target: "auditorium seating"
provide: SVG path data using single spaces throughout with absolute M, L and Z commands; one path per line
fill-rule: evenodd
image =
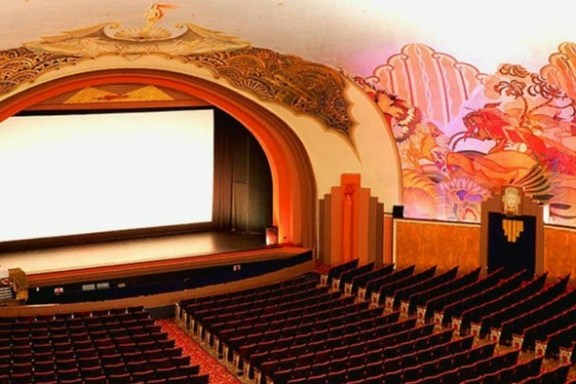
M 497 284 L 473 295 L 461 299 L 450 304 L 443 308 L 443 314 L 444 324 L 449 324 L 452 317 L 461 316 L 462 312 L 468 309 L 485 303 L 502 296 L 511 290 L 518 288 L 523 282 L 526 276 L 526 271 L 520 271 L 504 279 Z
M 321 275 L 320 280 L 321 284 L 325 285 L 332 286 L 332 281 L 340 276 L 344 272 L 351 269 L 357 268 L 359 263 L 359 259 L 354 259 L 332 267 L 326 273 Z
M 393 295 L 398 289 L 403 288 L 427 279 L 433 277 L 436 271 L 436 265 L 431 267 L 395 281 L 389 282 L 379 287 L 378 290 L 372 293 L 371 300 L 372 304 L 380 305 L 385 304 L 387 309 L 393 310 Z
M 483 318 L 479 321 L 480 326 L 479 336 L 483 338 L 488 335 L 491 328 L 498 328 L 506 321 L 522 315 L 556 298 L 565 291 L 569 280 L 569 274 L 563 278 L 536 292 L 532 295 L 528 297 L 501 309 L 492 312 L 482 317 Z
M 130 307 L 122 309 L 40 316 L 1 318 L 0 323 L 2 332 L 0 354 L 0 370 L 5 379 L 0 374 L 0 382 L 19 383 L 122 383 L 162 380 L 165 382 L 208 383 L 208 375 L 200 375 L 199 365 L 191 365 L 189 356 L 184 356 L 182 352 L 147 312 L 141 307 Z
M 522 348 L 534 349 L 536 340 L 546 340 L 547 336 L 566 329 L 570 329 L 576 322 L 576 306 L 552 315 L 541 320 L 524 329 L 522 333 Z
M 550 301 L 546 302 L 531 310 L 523 313 L 502 323 L 500 327 L 496 330 L 492 330 L 492 332 L 497 332 L 499 335 L 498 339 L 501 344 L 510 344 L 514 335 L 522 336 L 521 335 L 525 329 L 534 324 L 545 320 L 554 314 L 568 310 L 576 304 L 576 290 L 569 290 Z
M 482 317 L 501 309 L 508 308 L 514 304 L 521 301 L 526 298 L 541 290 L 546 282 L 547 274 L 543 274 L 536 277 L 526 284 L 521 285 L 513 289 L 506 289 L 502 295 L 495 296 L 492 300 L 481 302 L 474 302 L 472 306 L 462 311 L 459 316 L 460 326 L 461 332 L 469 331 L 471 323 L 478 323 Z
M 412 314 L 416 311 L 419 318 L 424 321 L 426 317 L 426 303 L 437 297 L 443 296 L 456 291 L 462 287 L 472 283 L 478 279 L 480 272 L 480 268 L 476 269 L 437 286 L 431 289 L 425 290 L 412 294 L 409 299 L 408 314 Z
M 412 281 L 405 281 L 405 284 L 401 284 L 401 288 L 395 290 L 391 299 L 392 304 L 391 307 L 396 308 L 401 307 L 401 311 L 407 315 L 409 315 L 409 301 L 411 296 L 419 292 L 424 292 L 430 289 L 434 289 L 436 287 L 452 280 L 456 277 L 458 270 L 458 266 L 439 274 L 427 277 L 424 275 L 422 279 L 416 278 Z
M 561 364 L 556 367 L 549 370 L 542 371 L 535 375 L 518 382 L 518 384 L 553 384 L 564 383 L 568 380 L 568 376 L 571 365 L 569 364 Z M 573 384 L 573 381 L 569 382 Z
M 358 297 L 362 300 L 371 299 L 373 293 L 379 291 L 380 287 L 412 275 L 415 269 L 415 265 L 411 265 L 406 267 L 395 270 L 393 273 L 386 275 L 373 278 L 367 281 L 364 287 L 360 286 L 359 289 L 359 293 Z M 362 291 L 363 295 L 360 294 Z
M 455 289 L 448 290 L 427 300 L 424 305 L 425 321 L 429 320 L 434 316 L 441 312 L 444 308 L 446 306 L 453 302 L 458 301 L 494 286 L 506 275 L 505 269 L 500 269 L 493 272 L 481 279 L 469 281 L 467 284 L 460 286 Z
M 344 290 L 346 284 L 351 284 L 355 277 L 363 275 L 363 274 L 371 271 L 374 269 L 375 263 L 371 262 L 366 264 L 349 269 L 340 273 L 340 275 L 332 280 L 332 288 L 337 289 Z
M 546 358 L 557 358 L 559 348 L 574 350 L 576 327 L 568 318 L 576 318 L 572 305 L 574 298 L 566 290 L 568 277 L 547 283 L 547 275 L 532 276 L 523 271 L 496 270 L 481 277 L 479 268 L 458 275 L 458 267 L 437 273 L 435 265 L 418 271 L 414 265 L 395 270 L 393 265 L 375 266 L 369 263 L 362 266 L 348 264 L 347 270 L 333 274 L 334 284 L 328 287 L 317 274 L 306 274 L 292 280 L 248 290 L 180 302 L 180 325 L 246 382 L 258 384 L 339 383 L 466 383 L 565 382 L 567 375 L 567 368 L 543 371 L 543 354 L 520 360 L 519 355 L 528 350 L 517 347 L 509 348 L 498 340 L 484 339 L 487 327 L 525 316 L 521 309 L 530 312 L 536 307 L 542 312 L 536 323 L 522 327 L 531 339 L 550 344 Z M 439 324 L 426 315 L 421 317 L 418 311 L 422 308 L 443 314 L 445 320 Z M 383 295 L 377 300 L 364 301 L 363 290 L 369 298 L 374 293 Z M 453 328 L 452 319 L 458 319 L 464 327 Z M 477 324 L 477 333 L 470 332 L 472 324 Z M 557 311 L 545 314 L 541 307 Z
M 388 275 L 394 271 L 394 264 L 389 264 L 376 268 L 375 268 L 362 274 L 355 276 L 351 282 L 346 285 L 344 293 L 354 295 L 358 294 L 359 289 L 367 284 L 368 281 L 372 280 Z M 365 293 L 366 292 L 362 291 L 360 296 L 364 297 Z

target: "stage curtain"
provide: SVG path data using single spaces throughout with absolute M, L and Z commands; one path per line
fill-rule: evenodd
M 213 225 L 216 230 L 227 230 L 231 228 L 232 218 L 232 176 L 233 172 L 232 139 L 232 129 L 225 129 L 233 124 L 233 120 L 227 115 L 219 111 L 215 111 L 214 154 L 214 184 L 213 217 Z
M 232 230 L 245 233 L 264 233 L 265 228 L 272 225 L 272 181 L 268 160 L 261 147 L 252 134 L 235 119 L 218 110 L 215 114 L 214 190 L 213 223 L 215 230 Z

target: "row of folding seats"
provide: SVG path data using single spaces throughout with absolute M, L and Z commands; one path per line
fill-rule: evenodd
M 403 347 L 393 346 L 369 352 L 365 354 L 365 366 L 360 365 L 345 369 L 339 364 L 340 360 L 333 361 L 332 367 L 328 373 L 312 375 L 300 378 L 291 378 L 285 383 L 290 384 L 327 384 L 340 383 L 355 384 L 381 384 L 385 382 L 386 373 L 373 374 L 373 369 L 385 359 L 399 351 L 406 351 L 411 350 L 414 354 L 422 347 L 428 345 L 432 345 L 440 341 L 447 342 L 451 335 L 450 330 L 446 330 L 439 333 L 436 333 L 403 343 Z M 437 383 L 440 381 L 432 381 L 428 384 Z M 344 359 L 351 359 L 354 357 L 348 357 Z M 450 384 L 456 381 L 449 381 Z M 394 376 L 392 374 L 389 378 Z
M 369 263 L 344 271 L 337 277 L 332 280 L 332 286 L 331 284 L 332 289 L 344 290 L 346 284 L 351 284 L 355 277 L 363 275 L 365 273 L 373 271 L 375 266 L 375 262 L 369 262 Z
M 540 373 L 543 359 L 542 357 L 537 357 L 524 362 L 502 367 L 496 370 L 483 371 L 481 370 L 471 378 L 462 381 L 462 384 L 490 384 L 515 383 L 523 381 L 532 376 L 536 376 Z
M 246 313 L 241 318 L 243 323 L 249 324 L 253 322 L 272 323 L 280 319 L 289 319 L 297 317 L 302 317 L 315 316 L 316 313 L 320 313 L 326 311 L 334 311 L 335 315 L 341 309 L 350 304 L 354 301 L 352 297 L 340 297 L 339 292 L 333 292 L 326 295 L 327 300 L 320 302 L 314 303 L 306 307 L 282 309 L 271 310 Z M 239 319 L 232 319 L 227 321 L 228 316 L 214 316 L 211 321 L 205 321 L 201 323 L 192 319 L 190 323 L 181 324 L 192 336 L 204 339 L 204 324 L 212 324 L 211 327 L 218 328 L 218 323 L 227 323 L 231 325 L 237 323 Z
M 291 293 L 303 291 L 307 291 L 308 289 L 318 285 L 318 278 L 313 275 L 306 275 L 303 277 L 297 277 L 282 283 L 275 284 L 224 294 L 181 301 L 179 305 L 182 309 L 186 309 L 189 311 L 195 312 L 206 309 L 215 308 L 225 308 L 248 302 L 257 302 L 261 300 L 285 295 Z
M 344 262 L 340 264 L 330 267 L 328 270 L 321 278 L 322 283 L 331 287 L 333 279 L 338 277 L 344 272 L 351 269 L 357 268 L 359 264 L 359 260 L 360 259 L 356 258 L 349 261 Z
M 141 307 L 123 310 L 104 311 L 82 314 L 3 319 L 3 324 L 9 325 L 10 335 L 7 345 L 0 347 L 0 372 L 5 374 L 9 382 L 19 383 L 23 382 L 36 383 L 75 381 L 94 382 L 101 380 L 113 382 L 138 382 L 147 377 L 151 380 L 165 380 L 175 377 L 184 377 L 199 376 L 199 366 L 191 366 L 189 356 L 183 356 L 182 351 Z M 23 324 L 21 330 L 16 327 Z
M 130 306 L 128 307 L 112 308 L 78 312 L 70 312 L 50 314 L 44 314 L 24 316 L 6 317 L 0 318 L 0 328 L 3 328 L 5 325 L 10 324 L 18 323 L 21 325 L 28 323 L 32 324 L 44 321 L 50 321 L 60 319 L 80 318 L 95 317 L 99 317 L 109 315 L 120 315 L 126 313 L 142 313 L 147 314 L 143 306 Z
M 306 326 L 308 327 L 299 326 L 280 329 L 271 334 L 276 335 L 278 341 L 290 342 L 294 342 L 304 335 L 310 335 L 310 341 L 317 339 L 329 338 L 331 334 L 339 332 L 343 335 L 348 333 L 357 332 L 361 332 L 370 329 L 383 332 L 389 324 L 383 324 L 376 327 L 374 319 L 367 319 L 352 323 L 328 328 L 314 327 Z M 242 336 L 241 338 L 231 339 L 227 340 L 223 349 L 228 349 L 232 355 L 240 349 L 246 339 Z M 270 341 L 270 335 L 266 338 Z M 250 339 L 253 341 L 258 341 L 254 339 Z M 263 333 L 263 339 L 265 334 Z
M 45 384 L 125 384 L 129 383 L 136 384 L 209 384 L 209 374 L 199 374 L 189 375 L 183 374 L 165 378 L 156 378 L 150 375 L 142 375 L 142 377 L 132 377 L 122 374 L 108 377 L 104 375 L 84 378 L 72 377 L 64 379 L 58 378 L 54 380 L 47 378 L 41 381 L 36 381 L 36 383 Z M 0 384 L 32 384 L 30 375 L 26 374 L 19 376 L 11 376 L 0 372 Z
M 432 333 L 432 326 L 426 326 L 413 331 L 408 330 L 392 337 L 375 340 L 351 342 L 346 338 L 334 338 L 319 342 L 309 341 L 310 335 L 301 335 L 300 342 L 296 341 L 290 345 L 279 345 L 279 350 L 289 347 L 291 355 L 304 355 L 314 351 L 315 361 L 326 361 L 329 355 L 332 359 L 345 358 L 350 358 L 354 355 L 363 354 L 367 363 L 378 361 L 396 356 L 409 354 L 449 342 L 452 336 L 452 330 L 448 329 L 437 333 Z M 244 359 L 238 362 L 238 370 L 244 370 L 245 377 L 253 377 L 253 368 L 251 358 L 257 366 L 262 357 L 267 355 L 255 351 L 244 354 Z M 274 345 L 267 348 L 273 349 Z
M 34 366 L 23 364 L 11 368 L 1 366 L 1 372 L 5 374 L 15 382 L 37 383 L 50 382 L 61 380 L 70 380 L 78 378 L 85 380 L 104 376 L 109 378 L 128 377 L 132 378 L 131 381 L 140 381 L 144 379 L 163 378 L 175 377 L 185 375 L 197 375 L 199 371 L 198 366 L 180 365 L 181 366 L 173 365 L 166 366 L 161 362 L 155 365 L 154 359 L 146 363 L 138 364 L 124 363 L 100 365 L 76 367 L 74 366 L 67 366 L 65 361 L 58 362 L 54 365 L 63 365 L 56 368 L 48 369 L 40 369 L 39 366 Z
M 471 284 L 477 281 L 480 273 L 481 268 L 477 268 L 465 274 L 464 274 L 444 283 L 429 289 L 428 289 L 414 293 L 409 297 L 408 314 L 410 315 L 415 314 L 417 308 L 424 309 L 427 302 L 437 297 L 442 296 L 448 293 L 457 291 L 459 289 L 469 284 Z
M 100 347 L 110 344 L 118 345 L 132 343 L 143 346 L 150 345 L 156 348 L 165 348 L 170 341 L 166 341 L 168 334 L 161 332 L 158 325 L 136 327 L 132 329 L 133 333 L 130 335 L 123 332 L 119 333 L 102 331 L 94 332 L 85 331 L 72 334 L 49 334 L 42 336 L 30 338 L 29 337 L 13 338 L 8 341 L 4 346 L 0 347 L 0 356 L 11 354 L 39 354 L 52 353 L 57 354 L 72 347 L 75 350 Z
M 303 311 L 284 316 L 281 319 L 271 315 L 269 318 L 261 318 L 259 319 L 267 324 L 274 325 L 275 330 L 280 324 L 284 324 L 289 327 L 304 324 L 320 322 L 328 319 L 333 320 L 334 325 L 347 323 L 347 319 L 356 319 L 358 314 L 367 313 L 381 313 L 382 311 L 377 309 L 373 310 L 368 308 L 368 303 L 359 302 L 355 303 L 352 297 L 345 297 L 332 302 L 330 306 L 321 305 L 312 307 L 316 310 L 310 313 Z M 253 321 L 251 318 L 246 321 Z M 241 337 L 247 335 L 238 335 Z
M 204 338 L 204 333 L 216 334 L 226 330 L 231 330 L 239 326 L 249 327 L 253 324 L 259 324 L 271 323 L 280 318 L 289 316 L 294 313 L 304 310 L 306 311 L 314 306 L 318 307 L 325 303 L 328 307 L 339 298 L 339 294 L 326 292 L 322 294 L 311 296 L 307 299 L 289 301 L 280 306 L 264 307 L 257 310 L 236 312 L 231 316 L 227 313 L 213 315 L 206 319 L 196 319 L 192 322 L 191 326 L 195 333 Z
M 473 336 L 467 336 L 462 338 L 453 340 L 442 344 L 434 345 L 424 349 L 390 358 L 385 358 L 382 363 L 383 367 L 382 368 L 384 372 L 395 371 L 412 367 L 416 365 L 422 365 L 429 362 L 437 360 L 446 356 L 455 354 L 472 349 L 474 340 Z
M 232 346 L 237 343 L 238 339 L 228 342 L 233 338 L 238 336 L 242 338 L 250 337 L 255 333 L 261 333 L 268 329 L 273 329 L 287 336 L 288 330 L 293 330 L 292 334 L 298 334 L 316 332 L 330 332 L 334 330 L 339 330 L 352 327 L 356 330 L 360 330 L 370 328 L 376 328 L 381 325 L 385 325 L 398 319 L 399 315 L 395 314 L 391 316 L 381 316 L 382 312 L 382 308 L 366 308 L 338 316 L 313 316 L 302 318 L 288 318 L 283 321 L 279 321 L 275 323 L 268 323 L 255 327 L 247 328 L 239 327 L 235 333 L 231 334 L 227 334 L 222 332 L 214 336 L 221 342 Z M 351 305 L 350 308 L 358 308 L 358 305 Z
M 56 362 L 57 367 L 49 369 L 38 369 L 30 365 L 21 364 L 17 369 L 5 369 L 2 366 L 2 372 L 6 374 L 15 381 L 28 377 L 28 383 L 32 383 L 51 382 L 61 380 L 70 380 L 79 378 L 85 380 L 101 377 L 115 378 L 117 379 L 121 377 L 130 378 L 124 382 L 141 381 L 145 379 L 152 379 L 176 377 L 184 375 L 189 376 L 199 374 L 199 366 L 181 365 L 175 365 L 170 361 L 165 361 L 163 357 L 157 361 L 151 360 L 146 363 L 137 364 L 124 363 L 84 366 L 77 366 L 65 361 L 60 362 Z
M 576 319 L 574 322 L 564 327 L 560 327 L 555 331 L 547 334 L 545 339 L 536 339 L 536 343 L 540 343 L 546 346 L 545 352 L 547 357 L 558 357 L 559 353 L 561 347 L 567 348 L 571 346 L 576 340 Z
M 154 360 L 161 356 L 164 358 L 174 358 L 180 361 L 189 360 L 187 356 L 182 356 L 182 349 L 179 347 L 169 346 L 162 348 L 157 345 L 144 346 L 144 344 L 122 344 L 117 346 L 109 345 L 98 345 L 90 346 L 80 349 L 75 349 L 64 346 L 61 350 L 49 351 L 42 353 L 33 353 L 21 351 L 13 352 L 10 354 L 0 355 L 0 363 L 10 368 L 15 368 L 20 365 L 29 365 L 36 370 L 41 369 L 41 367 L 51 367 L 56 365 L 61 367 L 70 365 L 79 366 L 99 362 L 101 365 L 115 363 L 127 363 L 133 360 Z
M 12 348 L 9 352 L 3 351 L 0 355 L 0 364 L 14 364 L 26 362 L 30 362 L 35 365 L 44 364 L 49 364 L 54 361 L 86 359 L 100 356 L 104 362 L 104 356 L 122 356 L 127 358 L 132 354 L 136 354 L 140 357 L 145 357 L 149 355 L 154 357 L 154 353 L 159 353 L 165 356 L 174 356 L 182 354 L 181 348 L 174 345 L 174 340 L 167 339 L 163 340 L 137 343 L 130 342 L 113 345 L 109 343 L 99 343 L 79 345 L 64 344 L 53 348 L 39 349 L 36 345 L 33 351 L 30 345 L 26 348 Z
M 345 287 L 345 293 L 353 295 L 357 295 L 359 288 L 365 286 L 368 281 L 382 277 L 388 275 L 394 271 L 395 264 L 387 264 L 380 267 L 376 268 L 354 277 L 350 283 L 348 283 L 349 288 Z
M 363 300 L 371 298 L 373 292 L 379 291 L 380 287 L 407 277 L 412 275 L 415 270 L 415 265 L 411 265 L 396 270 L 390 274 L 378 277 L 368 280 L 364 286 L 359 286 L 358 291 L 358 297 Z
M 572 289 L 564 293 L 550 301 L 543 304 L 527 312 L 525 312 L 511 319 L 504 321 L 497 330 L 500 334 L 499 340 L 501 344 L 508 344 L 512 338 L 512 334 L 522 334 L 524 329 L 534 324 L 545 320 L 550 317 L 550 314 L 563 312 L 573 307 L 576 303 L 576 290 Z
M 480 376 L 482 383 L 489 384 L 512 383 L 518 382 L 537 375 L 540 373 L 542 364 L 543 357 L 537 357 L 525 362 L 501 369 L 491 373 L 486 373 Z
M 329 293 L 324 296 L 315 300 L 311 299 L 308 306 L 301 307 L 301 306 L 274 311 L 273 310 L 268 313 L 247 318 L 243 318 L 243 321 L 234 321 L 203 325 L 204 323 L 200 324 L 198 330 L 198 335 L 200 339 L 206 340 L 211 347 L 217 342 L 222 342 L 239 337 L 243 338 L 269 330 L 273 330 L 277 331 L 282 329 L 288 319 L 294 318 L 296 314 L 304 311 L 311 314 L 313 309 L 322 310 L 329 309 L 340 303 L 335 293 Z
M 557 313 L 534 324 L 524 329 L 522 334 L 523 340 L 522 348 L 527 349 L 533 349 L 535 345 L 535 340 L 546 340 L 547 336 L 565 328 L 567 328 L 576 324 L 576 306 L 561 312 Z
M 413 380 L 405 384 L 451 384 L 455 383 L 478 384 L 495 384 L 512 383 L 515 381 L 507 381 L 511 378 L 517 375 L 521 378 L 527 369 L 532 370 L 540 364 L 537 358 L 533 361 L 504 367 L 494 372 L 484 374 L 480 374 L 468 380 L 469 373 L 467 367 L 460 368 L 456 368 L 430 376 Z M 473 365 L 476 366 L 485 365 L 485 362 L 480 362 Z M 501 359 L 498 357 L 494 357 L 489 360 L 496 360 Z
M 428 278 L 424 278 L 420 281 L 416 280 L 413 284 L 407 284 L 403 287 L 394 291 L 392 307 L 397 309 L 402 302 L 409 303 L 409 300 L 412 295 L 417 293 L 427 291 L 452 280 L 457 277 L 458 267 L 454 267 L 439 274 L 431 276 Z M 408 315 L 408 307 L 407 306 L 404 311 Z
M 265 355 L 267 353 L 272 349 L 277 348 L 283 349 L 299 343 L 296 338 L 282 338 L 282 339 L 262 341 L 257 340 L 252 343 L 243 343 L 233 352 L 236 356 L 235 361 L 241 363 L 255 354 Z M 366 303 L 355 303 L 345 307 L 350 309 L 347 314 L 343 314 L 338 317 L 322 317 L 330 320 L 331 323 L 334 319 L 342 319 L 342 321 L 336 324 L 343 325 L 351 322 L 345 320 L 349 319 L 360 320 L 357 316 L 363 312 L 372 311 L 371 309 L 358 310 L 354 307 L 361 305 L 366 305 Z M 378 317 L 379 325 L 396 322 L 399 318 L 399 312 L 397 312 Z M 381 312 L 381 309 L 376 308 L 375 313 Z M 302 339 L 301 335 L 297 336 Z M 289 324 L 289 319 L 287 321 Z
M 540 291 L 546 282 L 547 274 L 543 274 L 534 278 L 527 283 L 521 285 L 492 299 L 471 307 L 461 312 L 460 316 L 461 328 L 461 332 L 465 332 L 469 330 L 472 322 L 478 323 L 482 317 L 489 314 L 504 308 L 508 308 L 512 305 L 525 299 Z
M 355 324 L 344 326 L 330 330 L 325 330 L 314 332 L 302 332 L 279 339 L 266 350 L 260 346 L 258 352 L 250 352 L 244 355 L 249 364 L 262 363 L 273 359 L 277 354 L 271 350 L 282 350 L 285 356 L 296 355 L 302 353 L 325 351 L 336 349 L 344 346 L 350 350 L 365 351 L 366 349 L 367 340 L 380 340 L 388 335 L 410 329 L 414 326 L 415 321 L 411 320 L 399 322 L 393 322 L 372 328 L 369 327 L 357 328 Z M 241 346 L 234 349 L 239 350 Z
M 442 309 L 443 326 L 447 326 L 451 323 L 452 317 L 459 317 L 463 311 L 502 296 L 506 293 L 520 286 L 524 281 L 527 275 L 526 271 L 523 270 L 515 273 L 511 276 L 502 280 L 498 283 L 480 292 L 477 292 L 470 296 L 462 298 L 456 301 L 453 301 Z
M 548 370 L 544 370 L 540 372 L 536 375 L 525 379 L 521 381 L 517 381 L 517 384 L 559 384 L 566 383 L 568 379 L 570 369 L 572 368 L 572 364 L 561 364 L 553 368 Z
M 284 291 L 277 295 L 272 294 L 260 300 L 253 301 L 249 300 L 240 302 L 240 303 L 228 306 L 215 306 L 208 308 L 197 310 L 188 306 L 185 309 L 189 317 L 193 317 L 196 321 L 200 321 L 204 320 L 212 322 L 216 316 L 222 317 L 224 313 L 230 318 L 234 317 L 238 314 L 253 312 L 264 311 L 269 307 L 283 305 L 300 300 L 307 300 L 311 296 L 319 295 L 328 293 L 328 287 L 307 286 L 298 290 Z
M 367 363 L 350 364 L 350 359 L 334 360 L 317 365 L 303 366 L 291 370 L 284 370 L 271 376 L 275 384 L 309 382 L 328 384 L 335 383 L 363 381 L 370 377 L 370 382 L 389 383 L 404 383 L 415 379 L 439 374 L 449 370 L 457 370 L 456 365 L 464 363 L 477 364 L 483 362 L 487 366 L 489 361 L 494 366 L 508 364 L 517 356 L 500 357 L 497 362 L 491 355 L 492 351 L 488 346 L 475 349 L 462 351 L 422 364 L 415 364 L 409 367 L 395 370 L 386 370 L 386 361 L 374 361 Z
M 186 355 L 182 355 L 180 348 L 171 348 L 173 349 L 117 353 L 102 353 L 92 350 L 82 354 L 75 354 L 71 351 L 66 355 L 48 356 L 45 358 L 39 358 L 35 356 L 30 360 L 15 360 L 1 363 L 4 370 L 21 372 L 31 369 L 37 372 L 42 371 L 48 371 L 59 368 L 65 369 L 72 368 L 89 368 L 98 366 L 115 365 L 120 364 L 136 366 L 143 365 L 151 367 L 160 366 L 177 366 L 190 365 L 190 357 Z
M 486 337 L 492 328 L 498 328 L 506 321 L 522 315 L 535 309 L 544 304 L 551 302 L 565 292 L 569 280 L 570 274 L 546 286 L 541 290 L 526 298 L 501 309 L 492 312 L 482 317 L 479 322 L 480 326 L 479 337 L 482 338 Z
M 387 283 L 381 286 L 375 291 L 367 291 L 366 295 L 370 295 L 372 304 L 376 305 L 380 305 L 384 304 L 386 297 L 394 295 L 395 291 L 401 288 L 406 287 L 418 282 L 425 280 L 434 276 L 437 268 L 436 265 L 428 268 L 401 279 Z M 387 302 L 387 309 L 392 309 L 392 305 Z
M 490 374 L 516 365 L 519 354 L 519 350 L 512 350 L 504 353 L 493 355 L 489 357 L 480 359 L 475 362 L 463 364 L 456 369 L 455 376 L 453 376 L 456 380 L 452 382 L 464 382 L 471 379 L 480 377 L 486 374 Z
M 367 339 L 360 336 L 360 332 L 352 325 L 346 329 L 330 332 L 319 332 L 311 333 L 309 337 L 299 339 L 290 344 L 277 343 L 272 350 L 248 355 L 247 358 L 252 366 L 258 366 L 265 371 L 266 366 L 273 366 L 278 363 L 287 358 L 306 355 L 312 353 L 315 357 L 318 353 L 337 355 L 343 358 L 343 354 L 348 355 L 366 352 L 366 344 Z M 390 335 L 413 328 L 416 322 L 412 320 L 395 322 L 375 328 L 373 335 L 374 338 L 384 338 Z M 354 339 L 349 338 L 348 336 L 354 336 Z M 370 332 L 364 332 L 367 336 Z
M 89 327 L 103 326 L 107 327 L 112 326 L 118 326 L 129 327 L 135 325 L 147 324 L 152 320 L 147 312 L 143 311 L 141 312 L 122 313 L 115 315 L 109 314 L 84 317 L 74 317 L 49 319 L 43 318 L 30 321 L 30 319 L 4 318 L 4 323 L 0 328 L 0 338 L 7 337 L 4 335 L 28 335 L 41 334 L 47 330 L 70 329 Z
M 307 283 L 299 285 L 291 289 L 272 291 L 267 295 L 256 299 L 247 298 L 239 301 L 234 301 L 221 306 L 217 305 L 211 305 L 205 308 L 195 308 L 195 306 L 186 306 L 185 311 L 189 314 L 193 314 L 199 318 L 209 317 L 215 313 L 226 312 L 236 312 L 249 310 L 253 310 L 270 305 L 274 305 L 280 303 L 285 299 L 292 300 L 297 300 L 305 297 L 309 294 L 314 291 L 318 294 L 327 292 L 329 287 L 323 286 L 319 286 L 311 281 Z
M 454 290 L 450 290 L 438 296 L 436 296 L 426 301 L 425 306 L 426 321 L 430 320 L 435 313 L 443 310 L 449 304 L 477 294 L 497 285 L 507 275 L 504 269 L 501 268 L 492 272 L 483 278 L 471 282 Z
M 359 349 L 355 349 L 356 353 L 368 353 L 372 351 L 378 351 L 389 346 L 393 346 L 413 340 L 432 333 L 433 329 L 433 324 L 423 326 L 410 328 L 406 330 L 402 330 L 391 334 L 375 335 L 370 330 L 368 331 L 351 334 L 338 338 L 338 342 L 342 345 L 338 347 L 332 347 L 332 354 L 336 350 L 341 351 L 343 357 L 347 356 L 351 349 L 350 345 L 358 345 Z M 263 364 L 259 367 L 254 367 L 255 371 L 261 371 L 264 373 L 256 376 L 264 377 L 269 375 L 273 381 L 274 372 L 285 369 L 289 369 L 289 367 L 286 368 L 272 364 Z M 313 348 L 326 349 L 326 341 L 321 341 Z
M 289 279 L 278 282 L 236 291 L 231 291 L 223 293 L 196 297 L 181 300 L 179 303 L 183 308 L 189 305 L 204 303 L 217 303 L 224 304 L 230 301 L 234 301 L 238 299 L 242 299 L 250 297 L 254 298 L 265 294 L 270 291 L 275 291 L 280 290 L 311 281 L 318 282 L 318 275 L 311 273 L 307 273 Z

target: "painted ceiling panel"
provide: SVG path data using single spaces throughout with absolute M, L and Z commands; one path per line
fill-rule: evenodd
M 163 2 L 171 6 L 165 8 L 162 23 L 164 28 L 173 30 L 178 23 L 188 22 L 248 41 L 254 46 L 297 55 L 307 60 L 319 62 L 357 74 L 367 75 L 390 56 L 399 52 L 403 46 L 413 43 L 425 44 L 440 52 L 445 52 L 462 62 L 471 63 L 482 72 L 494 73 L 499 64 L 506 62 L 520 64 L 532 71 L 537 71 L 547 63 L 549 55 L 556 51 L 559 44 L 576 36 L 576 25 L 571 19 L 573 4 L 566 0 L 550 0 L 537 7 L 528 2 L 488 0 L 464 6 L 451 0 L 439 0 L 432 2 L 417 0 L 392 1 L 384 0 L 171 0 Z M 0 50 L 13 48 L 42 37 L 97 24 L 115 22 L 126 28 L 143 26 L 146 12 L 152 3 L 148 0 L 76 0 L 72 1 L 50 0 L 3 0 L 4 17 L 0 23 Z

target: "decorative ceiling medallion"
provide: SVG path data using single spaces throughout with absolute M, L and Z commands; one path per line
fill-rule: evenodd
M 134 59 L 145 55 L 154 54 L 164 55 L 168 57 L 183 56 L 198 53 L 206 53 L 232 49 L 237 49 L 249 46 L 249 44 L 234 37 L 224 35 L 189 23 L 175 25 L 177 29 L 184 30 L 180 34 L 174 35 L 162 28 L 121 29 L 114 33 L 120 26 L 115 23 L 105 23 L 86 28 L 66 32 L 56 36 L 45 37 L 35 42 L 25 43 L 24 47 L 36 52 L 43 52 L 57 55 L 95 58 L 105 55 L 117 55 Z

